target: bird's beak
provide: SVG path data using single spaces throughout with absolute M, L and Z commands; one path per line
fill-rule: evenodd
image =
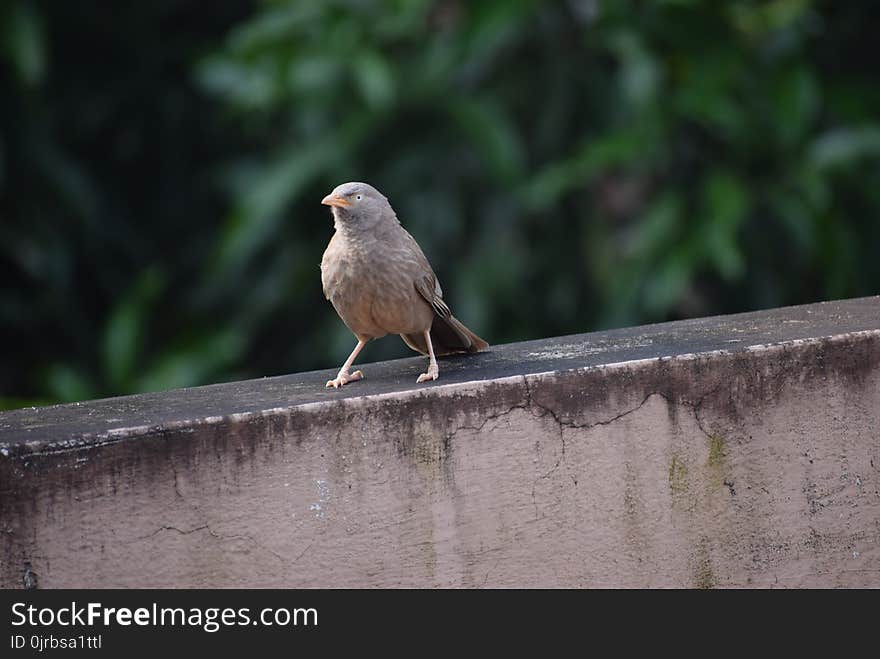
M 342 197 L 335 196 L 331 193 L 324 198 L 321 203 L 328 206 L 343 207 L 348 207 L 352 204 Z

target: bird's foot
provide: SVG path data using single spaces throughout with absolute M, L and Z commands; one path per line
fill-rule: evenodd
M 432 363 L 434 364 L 429 365 L 427 372 L 420 375 L 417 380 L 417 383 L 420 383 L 431 380 L 437 380 L 439 376 L 439 369 L 437 363 Z
M 328 380 L 326 384 L 326 388 L 340 388 L 347 383 L 356 381 L 362 379 L 363 375 L 362 371 L 358 370 L 353 373 L 340 372 L 335 379 Z

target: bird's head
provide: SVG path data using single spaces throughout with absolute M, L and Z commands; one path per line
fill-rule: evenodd
M 338 186 L 320 202 L 331 207 L 337 228 L 368 230 L 384 220 L 395 220 L 396 216 L 387 199 L 377 190 L 368 184 L 360 182 L 348 182 Z

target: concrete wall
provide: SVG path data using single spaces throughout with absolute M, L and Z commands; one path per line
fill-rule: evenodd
M 372 587 L 880 587 L 880 297 L 503 346 L 477 358 L 441 361 L 441 378 L 435 385 L 415 387 L 419 358 L 363 367 L 368 379 L 335 393 L 321 389 L 330 371 L 82 404 L 0 413 L 0 584 L 4 587 Z

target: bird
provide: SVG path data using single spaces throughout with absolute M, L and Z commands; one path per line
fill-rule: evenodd
M 362 371 L 349 372 L 353 363 L 368 341 L 392 334 L 399 334 L 408 347 L 430 358 L 427 371 L 418 377 L 417 383 L 437 380 L 439 372 L 436 356 L 460 353 L 472 353 L 487 349 L 489 344 L 470 330 L 452 315 L 436 276 L 418 243 L 402 225 L 387 198 L 371 185 L 361 182 L 347 182 L 337 186 L 320 202 L 331 208 L 335 231 L 323 255 L 320 268 L 323 292 L 343 322 L 356 337 L 357 344 L 335 378 L 327 381 L 326 387 L 338 388 L 364 377 Z

